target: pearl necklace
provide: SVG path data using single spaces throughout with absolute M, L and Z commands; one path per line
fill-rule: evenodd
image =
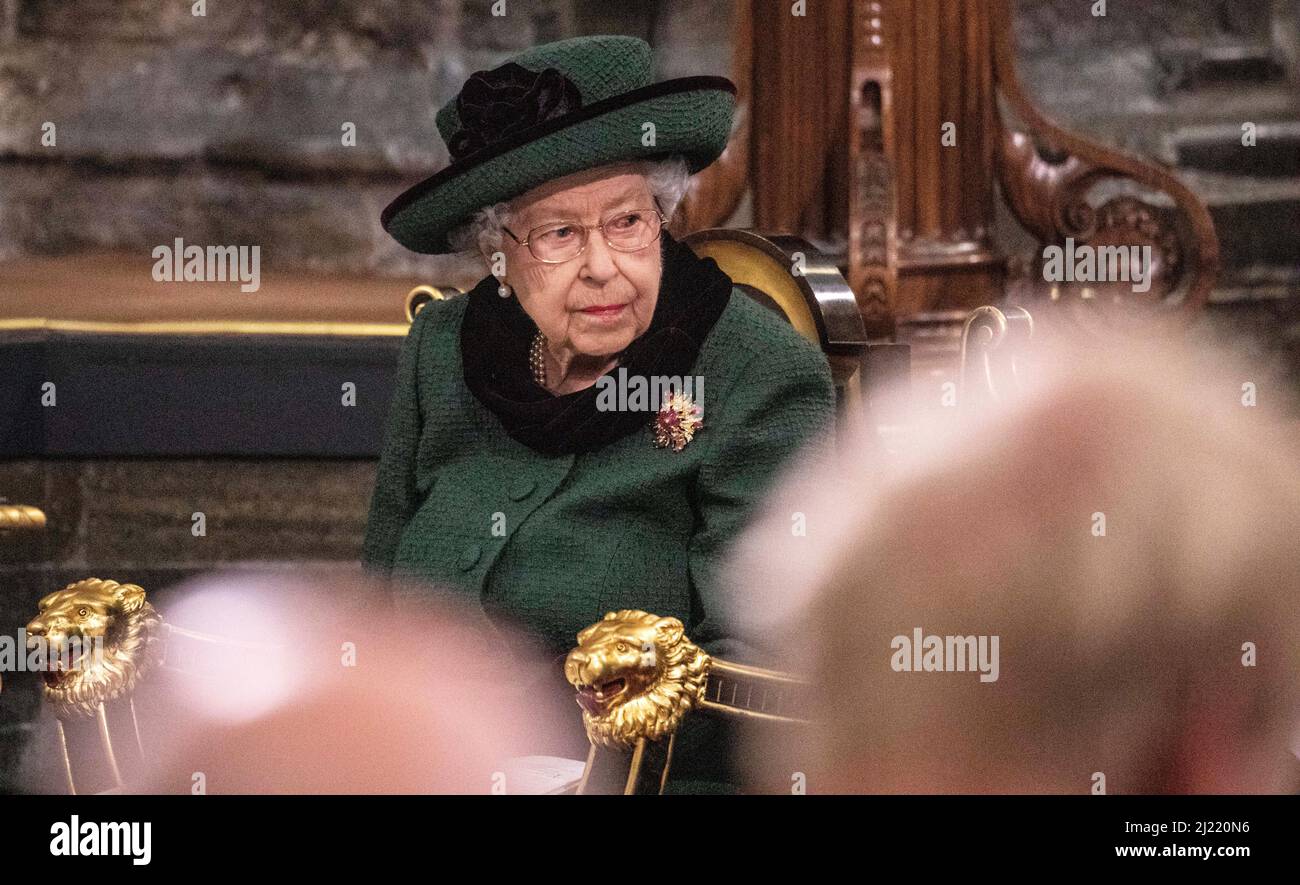
M 547 389 L 547 373 L 543 353 L 543 349 L 545 345 L 545 337 L 539 329 L 532 341 L 529 353 L 529 361 L 534 380 L 543 389 Z

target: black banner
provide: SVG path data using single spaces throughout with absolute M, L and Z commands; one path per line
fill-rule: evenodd
M 768 857 L 825 862 L 842 858 L 863 865 L 878 860 L 916 860 L 929 866 L 1011 867 L 1102 863 L 1184 871 L 1193 866 L 1229 875 L 1244 862 L 1291 858 L 1300 797 L 953 796 L 555 797 L 490 796 L 460 797 L 97 796 L 85 797 L 12 797 L 5 800 L 5 843 L 9 857 L 38 863 L 54 874 L 69 864 L 81 870 L 263 870 L 277 858 L 299 870 L 422 857 L 420 867 L 520 863 L 526 868 L 551 860 L 583 867 L 598 863 L 632 872 L 638 862 L 660 872 L 668 859 L 693 872 L 711 865 L 750 864 Z

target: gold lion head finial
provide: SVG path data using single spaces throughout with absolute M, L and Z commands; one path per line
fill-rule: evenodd
M 132 692 L 137 680 L 156 663 L 161 620 L 146 598 L 141 586 L 91 577 L 71 584 L 41 599 L 38 616 L 26 626 L 29 647 L 43 642 L 47 658 L 44 668 L 44 694 L 60 717 L 94 714 L 102 702 Z
M 608 612 L 603 619 L 577 634 L 578 646 L 567 655 L 564 675 L 577 692 L 577 703 L 582 707 L 584 724 L 590 742 L 601 747 L 632 748 L 639 739 L 657 740 L 674 732 L 684 716 L 703 695 L 710 657 L 685 636 L 682 621 L 637 610 L 623 610 Z

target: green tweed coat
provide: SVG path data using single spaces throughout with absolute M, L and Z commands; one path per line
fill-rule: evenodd
M 557 659 L 574 646 L 577 633 L 613 609 L 639 609 L 682 620 L 688 637 L 710 653 L 733 661 L 759 663 L 726 623 L 720 566 L 728 549 L 784 466 L 834 420 L 834 392 L 826 358 L 781 318 L 736 289 L 699 351 L 692 375 L 703 376 L 703 425 L 681 452 L 655 446 L 649 413 L 645 428 L 592 453 L 543 456 L 508 436 L 495 416 L 474 398 L 463 378 L 459 334 L 467 297 L 431 302 L 417 316 L 403 344 L 364 542 L 363 565 L 374 574 L 402 573 L 476 598 L 490 618 L 524 627 Z M 674 778 L 688 773 L 684 726 L 672 764 Z

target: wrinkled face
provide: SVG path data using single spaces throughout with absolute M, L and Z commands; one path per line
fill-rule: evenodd
M 658 670 L 655 650 L 656 628 L 654 619 L 638 624 L 622 620 L 602 621 L 579 633 L 579 647 L 570 652 L 565 661 L 565 678 L 577 689 L 577 701 L 588 713 L 599 715 L 643 692 L 654 680 Z
M 560 264 L 549 264 L 536 260 L 528 249 L 503 232 L 502 249 L 506 256 L 505 277 L 525 310 L 548 340 L 551 347 L 585 357 L 612 357 L 627 347 L 649 327 L 657 299 L 662 267 L 660 239 L 634 253 L 612 250 L 598 229 L 588 230 L 586 247 L 580 255 Z M 530 230 L 559 220 L 594 225 L 624 211 L 639 209 L 654 211 L 655 202 L 644 177 L 625 164 L 589 170 L 552 181 L 521 196 L 512 203 L 509 230 L 523 242 Z

